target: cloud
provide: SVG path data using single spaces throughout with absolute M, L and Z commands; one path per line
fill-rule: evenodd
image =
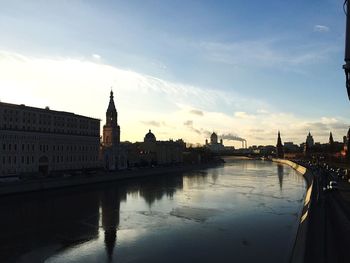
M 203 111 L 195 109 L 193 109 L 189 111 L 190 113 L 195 115 L 202 116 L 204 115 Z
M 199 50 L 207 60 L 218 63 L 226 64 L 231 66 L 255 68 L 272 68 L 280 70 L 291 70 L 297 72 L 301 72 L 299 66 L 306 65 L 315 64 L 329 57 L 330 55 L 339 50 L 338 46 L 320 43 L 315 43 L 308 45 L 300 45 L 290 46 L 290 39 L 286 38 L 273 38 L 269 39 L 260 39 L 249 41 L 225 42 L 208 42 L 192 43 L 190 44 Z M 325 28 L 320 29 L 325 31 Z
M 184 122 L 184 125 L 190 127 L 194 126 L 193 125 L 193 121 L 192 120 L 188 120 Z
M 255 129 L 251 129 L 248 131 L 255 133 L 260 133 L 266 131 L 263 129 L 257 129 L 253 128 Z
M 92 54 L 92 58 L 96 60 L 100 60 L 101 58 L 101 56 L 97 54 Z
M 322 32 L 320 33 L 329 32 L 330 30 L 330 28 L 326 26 L 322 25 L 315 25 L 314 27 L 314 31 L 317 32 Z
M 185 126 L 191 131 L 198 134 L 202 134 L 201 130 L 197 129 L 193 127 L 193 122 L 192 120 L 188 120 L 184 122 L 184 126 Z
M 140 122 L 147 126 L 160 127 L 161 125 L 161 123 L 157 121 L 142 121 Z
M 236 118 L 245 119 L 254 119 L 257 117 L 253 115 L 251 115 L 245 112 L 242 112 L 238 111 L 240 112 L 235 112 L 234 115 Z
M 113 86 L 122 140 L 137 141 L 142 140 L 147 129 L 143 126 L 157 127 L 157 138 L 167 140 L 170 136 L 175 139 L 182 138 L 187 142 L 194 143 L 202 143 L 214 130 L 219 134 L 234 136 L 247 139 L 252 144 L 275 144 L 277 130 L 281 130 L 284 141 L 293 141 L 297 143 L 305 141 L 306 135 L 309 130 L 314 134 L 317 141 L 328 141 L 329 131 L 333 131 L 334 139 L 339 140 L 347 132 L 349 120 L 334 116 L 315 117 L 311 119 L 304 116 L 299 116 L 276 109 L 262 101 L 237 95 L 230 91 L 215 90 L 186 84 L 173 82 L 98 62 L 69 58 L 37 58 L 9 52 L 0 51 L 0 87 L 7 91 L 0 94 L 1 101 L 40 107 L 50 106 L 51 109 L 72 112 L 101 119 L 101 126 L 105 122 L 104 118 L 109 100 L 110 87 Z M 233 140 L 227 143 L 235 143 Z

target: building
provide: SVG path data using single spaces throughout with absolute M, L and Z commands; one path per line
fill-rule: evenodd
M 142 154 L 148 162 L 157 165 L 172 164 L 183 163 L 183 155 L 182 157 L 183 152 L 186 147 L 184 142 L 180 139 L 176 141 L 171 140 L 165 141 L 157 141 L 155 135 L 150 131 L 144 136 L 144 141 L 141 145 L 141 150 Z
M 314 145 L 314 141 L 313 137 L 310 132 L 309 132 L 307 136 L 306 141 L 307 146 L 305 146 L 309 149 L 313 147 Z
M 130 167 L 139 166 L 150 166 L 163 165 L 178 164 L 183 163 L 183 153 L 186 147 L 185 143 L 181 139 L 174 141 L 175 140 L 162 141 L 158 141 L 150 129 L 149 131 L 145 136 L 143 142 L 129 143 L 123 143 L 127 146 L 128 157 L 127 162 Z
M 127 168 L 127 159 L 126 152 L 121 145 L 120 140 L 120 127 L 118 124 L 118 114 L 115 106 L 114 99 L 114 95 L 111 89 L 109 104 L 106 113 L 106 122 L 103 128 L 103 134 L 101 146 L 101 156 L 103 163 L 105 169 L 110 170 L 114 170 L 123 169 Z
M 284 146 L 284 152 L 287 153 L 296 153 L 300 152 L 300 150 L 299 146 L 295 144 L 292 142 L 285 142 L 283 146 Z
M 280 131 L 278 131 L 278 136 L 276 148 L 276 157 L 279 158 L 284 158 L 284 152 L 283 145 L 281 140 Z
M 47 106 L 45 109 L 0 102 L 0 176 L 13 175 L 35 174 L 39 173 L 46 175 L 58 171 L 90 169 L 100 166 L 98 158 L 99 153 L 100 135 L 100 120 L 67 112 L 50 110 Z
M 225 146 L 223 145 L 223 141 L 221 138 L 219 143 L 218 141 L 218 137 L 216 133 L 214 132 L 213 132 L 210 137 L 210 142 L 209 144 L 207 139 L 205 142 L 205 146 L 211 150 L 213 152 L 217 153 L 221 152 L 225 150 Z

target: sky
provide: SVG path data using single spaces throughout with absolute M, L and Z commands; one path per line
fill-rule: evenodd
M 340 141 L 347 132 L 350 122 L 350 107 L 345 88 L 345 77 L 342 68 L 344 56 L 345 16 L 343 9 L 343 0 L 304 0 L 282 1 L 275 0 L 227 1 L 185 0 L 75 1 L 15 1 L 0 1 L 0 101 L 71 112 L 101 119 L 101 129 L 104 122 L 111 86 L 114 92 L 122 141 L 141 141 L 150 128 L 159 140 L 183 138 L 188 143 L 203 144 L 213 131 L 224 138 L 224 144 L 239 147 L 241 142 L 231 140 L 236 137 L 245 138 L 249 145 L 276 144 L 277 133 L 280 129 L 283 141 L 304 142 L 310 130 L 316 142 L 327 142 L 331 130 L 336 141 Z

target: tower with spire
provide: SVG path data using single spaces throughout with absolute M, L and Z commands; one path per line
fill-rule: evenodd
M 114 101 L 114 97 L 113 92 L 111 89 L 110 95 L 110 99 L 108 107 L 106 113 L 106 122 L 104 126 L 103 127 L 103 144 L 105 147 L 118 146 L 120 142 L 120 127 L 118 124 L 118 116 Z
M 120 145 L 120 127 L 118 124 L 118 114 L 115 106 L 113 90 L 111 90 L 109 104 L 106 113 L 106 122 L 103 128 L 102 148 L 103 150 L 104 165 L 107 170 L 112 170 L 121 169 L 124 165 L 121 161 L 121 157 L 123 154 Z
M 280 134 L 280 131 L 278 131 L 278 135 L 276 149 L 276 157 L 279 158 L 284 158 L 284 151 L 282 142 Z
M 314 140 L 312 134 L 311 136 L 310 130 L 307 136 L 306 141 L 307 146 L 309 149 L 313 147 L 314 145 Z
M 329 140 L 329 144 L 332 145 L 334 144 L 334 141 L 333 136 L 331 131 L 330 133 Z

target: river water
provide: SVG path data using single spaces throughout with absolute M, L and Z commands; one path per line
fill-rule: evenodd
M 297 230 L 305 191 L 305 183 L 303 177 L 291 168 L 266 161 L 260 161 L 228 159 L 226 164 L 219 167 L 174 175 L 165 175 L 98 185 L 4 197 L 0 198 L 1 223 L 0 242 L 0 262 L 159 262 L 288 262 Z

